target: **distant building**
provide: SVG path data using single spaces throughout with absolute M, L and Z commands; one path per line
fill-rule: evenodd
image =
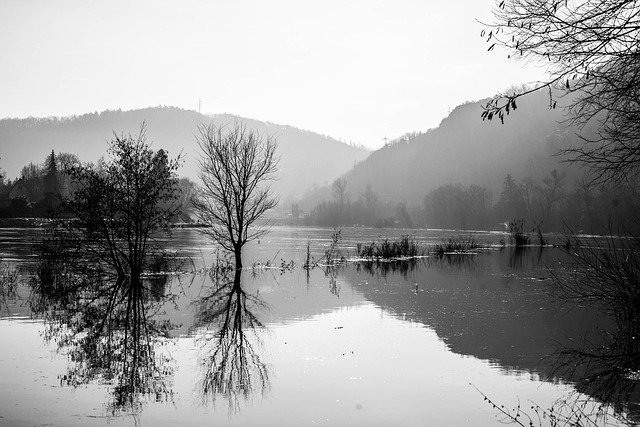
M 25 185 L 22 179 L 18 179 L 11 188 L 8 193 L 8 198 L 11 200 L 22 198 L 26 200 L 28 199 L 28 193 Z

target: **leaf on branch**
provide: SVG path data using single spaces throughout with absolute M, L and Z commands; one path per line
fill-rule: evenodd
M 496 43 L 493 43 L 488 49 L 487 51 L 489 51 L 493 50 L 494 46 L 495 48 Z
M 505 3 L 505 2 L 504 0 L 499 4 L 499 8 L 503 8 Z

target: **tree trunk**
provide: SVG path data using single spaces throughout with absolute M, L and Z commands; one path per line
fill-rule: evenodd
M 242 269 L 242 246 L 236 246 L 234 249 L 234 253 L 236 270 L 238 270 Z
M 130 275 L 131 286 L 137 287 L 141 285 L 141 269 L 137 266 L 131 266 Z

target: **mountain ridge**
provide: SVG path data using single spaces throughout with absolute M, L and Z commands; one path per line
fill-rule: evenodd
M 197 146 L 195 139 L 199 124 L 229 125 L 238 120 L 246 123 L 248 128 L 278 136 L 280 161 L 280 169 L 276 180 L 272 185 L 275 191 L 284 199 L 295 198 L 315 183 L 319 185 L 325 184 L 346 171 L 356 162 L 368 157 L 369 151 L 361 147 L 346 144 L 333 138 L 287 125 L 281 125 L 227 114 L 205 115 L 192 110 L 186 110 L 175 107 L 149 107 L 135 110 L 108 110 L 101 112 L 87 113 L 79 116 L 38 118 L 10 118 L 0 120 L 0 167 L 11 178 L 19 176 L 21 168 L 30 162 L 39 163 L 52 151 L 76 153 L 83 162 L 95 162 L 102 156 L 106 157 L 107 141 L 112 139 L 115 134 L 138 134 L 142 123 L 146 123 L 147 140 L 155 150 L 162 148 L 168 151 L 170 157 L 176 157 L 181 151 L 184 155 L 184 164 L 177 173 L 197 181 Z
M 369 185 L 381 201 L 419 206 L 428 192 L 442 185 L 452 183 L 485 185 L 496 196 L 500 194 L 503 180 L 508 173 L 518 180 L 528 177 L 540 181 L 554 169 L 568 171 L 568 178 L 572 179 L 578 176 L 578 169 L 564 163 L 557 153 L 564 148 L 578 143 L 577 130 L 568 125 L 561 109 L 548 109 L 544 93 L 534 93 L 519 101 L 519 109 L 506 117 L 503 125 L 499 120 L 483 121 L 481 117 L 482 107 L 486 100 L 464 103 L 456 107 L 436 128 L 404 135 L 372 153 L 342 176 L 347 182 L 347 192 L 356 199 Z M 330 192 L 324 191 L 325 198 Z

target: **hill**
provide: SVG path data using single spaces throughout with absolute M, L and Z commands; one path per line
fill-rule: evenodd
M 41 163 L 51 151 L 76 153 L 82 161 L 95 162 L 106 153 L 107 141 L 113 138 L 113 132 L 134 134 L 138 132 L 143 121 L 146 122 L 148 141 L 152 142 L 155 149 L 164 148 L 172 158 L 182 151 L 185 157 L 184 166 L 179 170 L 180 175 L 197 180 L 197 165 L 198 151 L 194 136 L 198 132 L 197 128 L 200 123 L 231 124 L 235 120 L 244 120 L 248 128 L 278 136 L 280 161 L 280 170 L 273 186 L 283 201 L 300 195 L 313 184 L 324 185 L 346 171 L 369 154 L 368 150 L 345 144 L 332 138 L 292 127 L 243 118 L 227 114 L 207 116 L 194 111 L 170 107 L 157 107 L 127 111 L 107 111 L 65 118 L 0 119 L 0 169 L 6 171 L 9 178 L 17 178 L 22 167 L 30 162 Z
M 564 121 L 561 109 L 549 110 L 545 93 L 537 93 L 519 100 L 519 109 L 505 119 L 504 125 L 497 119 L 489 122 L 481 120 L 482 105 L 485 101 L 471 102 L 458 106 L 434 129 L 424 132 L 404 135 L 374 152 L 344 175 L 347 181 L 346 191 L 355 199 L 364 192 L 368 184 L 373 189 L 380 201 L 421 206 L 425 195 L 439 186 L 447 183 L 478 184 L 486 186 L 495 196 L 500 194 L 503 180 L 508 173 L 519 180 L 528 176 L 539 182 L 555 168 L 566 170 L 569 166 L 556 155 L 559 149 L 577 141 L 576 130 L 569 127 Z M 315 196 L 322 194 L 331 198 L 331 191 L 316 191 Z M 579 171 L 569 171 L 568 177 L 570 182 Z

